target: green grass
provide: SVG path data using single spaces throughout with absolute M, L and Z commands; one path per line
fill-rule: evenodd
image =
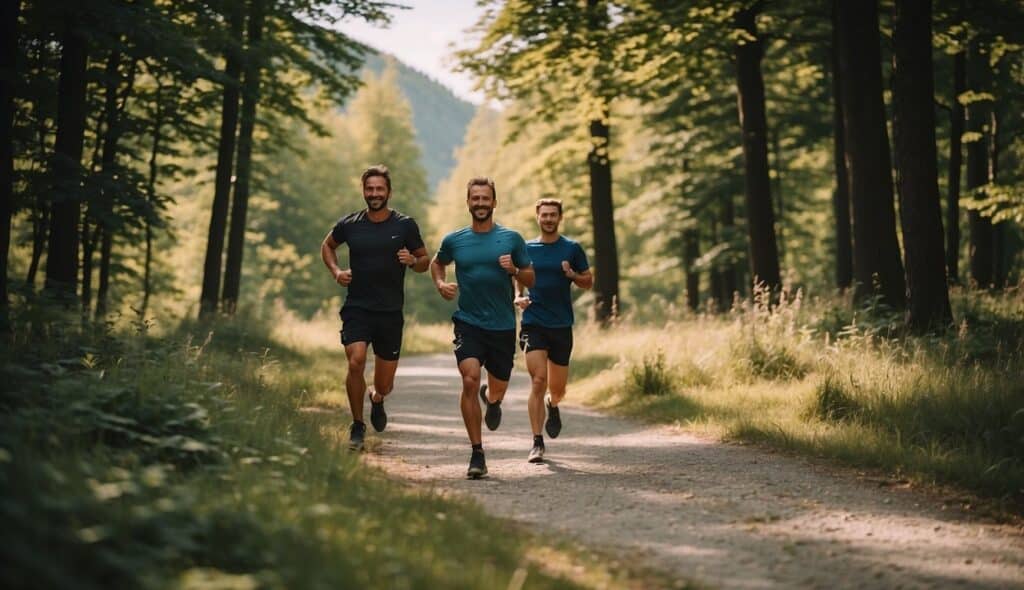
M 650 421 L 675 423 L 729 439 L 746 440 L 880 470 L 922 483 L 954 485 L 992 499 L 1013 512 L 1024 512 L 1024 326 L 1024 296 L 1016 289 L 1000 294 L 954 291 L 954 304 L 959 327 L 944 334 L 922 337 L 904 335 L 890 312 L 869 309 L 852 312 L 843 301 L 805 301 L 799 296 L 772 308 L 748 301 L 723 318 L 701 316 L 655 328 L 620 323 L 611 334 L 588 325 L 579 331 L 574 361 L 589 365 L 595 357 L 612 369 L 575 379 L 570 390 L 580 392 L 588 403 Z M 613 360 L 607 358 L 610 337 L 622 352 Z
M 4 550 L 0 555 L 0 586 L 7 588 L 77 587 L 206 588 L 507 588 L 641 587 L 657 581 L 656 576 L 633 576 L 627 563 L 609 567 L 607 560 L 556 541 L 546 541 L 486 515 L 476 504 L 389 481 L 343 448 L 346 437 L 331 414 L 302 411 L 340 384 L 340 360 L 332 369 L 325 353 L 282 348 L 266 325 L 246 318 L 212 324 L 187 323 L 161 338 L 150 336 L 144 324 L 120 333 L 51 311 L 15 310 L 15 330 L 0 354 L 0 376 L 6 384 L 0 397 L 0 512 Z

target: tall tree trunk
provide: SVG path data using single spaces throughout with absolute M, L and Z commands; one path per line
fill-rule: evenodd
M 99 281 L 97 295 L 97 304 L 95 312 L 95 318 L 99 320 L 105 317 L 108 308 L 112 250 L 114 234 L 113 227 L 109 225 L 104 227 L 102 237 L 100 248 L 100 256 Z
M 914 331 L 921 332 L 948 326 L 952 321 L 945 270 L 941 201 L 937 182 L 938 172 L 935 131 L 931 22 L 932 13 L 931 0 L 896 0 L 894 24 L 894 140 L 906 269 L 908 303 L 906 314 L 907 325 Z
M 775 175 L 772 183 L 773 189 L 775 206 L 777 231 L 778 256 L 781 264 L 785 264 L 786 257 L 785 252 L 784 219 L 785 211 L 783 189 L 783 166 L 781 152 L 781 146 L 777 129 L 773 129 L 772 134 L 772 155 L 774 166 Z
M 156 185 L 158 174 L 158 157 L 162 136 L 162 129 L 164 116 L 163 103 L 163 88 L 159 75 L 156 75 L 157 92 L 152 134 L 153 140 L 149 162 L 149 175 L 146 194 L 150 209 L 144 218 L 145 248 L 143 280 L 143 298 L 140 310 L 143 317 L 147 311 L 152 289 L 151 278 L 153 230 L 152 225 L 152 218 L 155 214 L 156 200 Z
M 959 204 L 962 166 L 963 162 L 962 137 L 964 132 L 965 114 L 964 106 L 958 98 L 966 91 L 966 51 L 960 51 L 954 55 L 954 74 L 950 118 L 950 148 L 948 166 L 948 198 L 945 229 L 946 241 L 946 250 L 945 257 L 947 277 L 952 284 L 959 284 L 960 217 Z
M 86 115 L 86 87 L 87 41 L 75 27 L 76 15 L 68 15 L 63 35 L 57 100 L 58 106 L 54 161 L 51 171 L 54 180 L 51 195 L 52 206 L 46 269 L 46 288 L 70 300 L 74 298 L 77 286 L 80 203 L 81 198 L 78 183 L 80 177 Z
M 986 185 L 990 182 L 989 145 L 991 129 L 989 127 L 992 104 L 989 100 L 972 102 L 967 111 L 968 130 L 982 137 L 967 144 L 966 188 L 970 191 Z M 969 222 L 969 264 L 971 280 L 976 287 L 987 288 L 992 285 L 993 251 L 993 235 L 991 219 L 983 216 L 976 210 L 970 210 L 968 214 Z M 969 59 L 969 85 L 974 92 L 988 92 L 991 81 L 991 74 L 986 55 L 980 52 L 977 41 L 972 41 Z
M 838 18 L 836 5 L 840 0 L 832 0 L 832 43 L 830 49 L 833 101 L 833 158 L 836 182 L 832 200 L 835 225 L 835 240 L 836 256 L 835 277 L 837 289 L 844 292 L 852 285 L 853 263 L 849 185 L 845 157 L 845 146 L 841 84 L 842 80 L 838 58 Z
M 117 110 L 118 88 L 120 81 L 119 69 L 123 58 L 120 51 L 112 50 L 108 58 L 104 73 L 104 106 L 103 115 L 96 129 L 97 142 L 93 157 L 93 173 L 102 174 L 105 178 L 97 197 L 92 199 L 82 217 L 82 275 L 81 298 L 84 316 L 87 317 L 91 308 L 93 268 L 93 257 L 96 245 L 102 241 L 107 240 L 110 233 L 110 217 L 112 209 L 110 186 L 112 180 L 113 146 L 116 142 Z M 90 228 L 90 221 L 94 222 L 94 227 Z
M 763 41 L 758 36 L 755 19 L 761 3 L 757 2 L 754 8 L 740 11 L 736 16 L 736 25 L 756 40 L 742 42 L 736 46 L 738 104 L 739 117 L 742 130 L 745 178 L 746 213 L 748 222 L 750 269 L 755 281 L 762 282 L 773 291 L 780 286 L 779 261 L 769 178 L 767 135 L 764 86 L 761 71 L 761 61 L 763 54 Z
M 225 75 L 227 79 L 223 93 L 221 126 L 215 180 L 215 192 L 212 206 L 204 268 L 200 306 L 200 318 L 216 313 L 220 288 L 222 261 L 224 251 L 225 229 L 227 219 L 239 108 L 239 77 L 241 69 L 240 48 L 244 24 L 243 4 L 234 1 L 231 5 L 230 24 L 233 43 L 226 50 Z
M 11 220 L 13 209 L 13 136 L 14 92 L 16 76 L 17 52 L 17 25 L 20 9 L 21 0 L 6 0 L 0 9 L 0 26 L 2 31 L 3 45 L 0 49 L 0 332 L 7 332 L 9 328 L 8 315 L 8 286 L 7 281 Z
M 612 195 L 612 179 L 609 149 L 610 135 L 610 127 L 602 120 L 596 119 L 591 121 L 589 126 L 592 146 L 588 156 L 588 162 L 591 192 L 591 207 L 595 253 L 595 278 L 594 285 L 596 317 L 600 323 L 606 324 L 616 311 L 620 304 L 618 297 L 618 271 L 617 248 L 614 224 L 614 207 Z
M 1007 239 L 1005 222 L 992 225 L 993 239 L 993 285 L 1000 289 L 1006 287 L 1008 274 L 1007 261 Z M 1000 116 L 997 112 L 995 104 L 991 110 L 990 126 L 989 179 L 991 183 L 996 184 L 999 178 L 999 161 L 1000 153 L 999 134 L 1000 128 L 998 123 Z
M 94 246 L 98 235 L 102 233 L 102 227 L 98 224 L 91 226 L 88 212 L 83 212 L 81 224 L 81 246 L 82 250 L 81 263 L 81 288 L 80 299 L 82 307 L 83 317 L 87 317 L 91 306 Z
M 861 301 L 873 294 L 880 294 L 882 303 L 900 310 L 905 306 L 905 282 L 896 229 L 890 154 L 882 89 L 881 62 L 877 0 L 859 0 L 855 2 L 838 2 L 836 7 L 839 27 L 839 55 L 845 149 L 853 214 L 855 299 Z
M 123 81 L 120 72 L 121 56 L 118 51 L 110 57 L 114 67 L 108 68 L 108 91 L 106 108 L 107 116 L 107 127 L 103 142 L 102 163 L 103 173 L 110 183 L 118 173 L 117 160 L 118 143 L 123 131 L 121 116 L 123 110 L 126 106 L 133 87 L 137 62 L 133 60 L 128 70 L 126 77 Z M 110 277 L 112 264 L 111 260 L 113 243 L 118 224 L 114 214 L 115 193 L 108 193 L 102 201 L 104 217 L 101 221 L 103 228 L 102 240 L 100 247 L 100 269 L 95 318 L 99 320 L 105 316 L 108 310 Z M 125 82 L 125 90 L 119 97 L 118 92 L 122 82 Z M 117 188 L 116 182 L 110 185 Z
M 717 263 L 710 266 L 709 280 L 711 296 L 718 311 L 723 311 L 724 299 L 722 292 L 722 274 Z M 710 241 L 713 247 L 720 243 L 720 234 L 718 230 L 718 220 L 713 215 L 710 225 Z
M 256 110 L 259 97 L 261 66 L 259 59 L 260 46 L 263 32 L 264 9 L 262 0 L 251 0 L 248 30 L 248 50 L 245 62 L 241 116 L 238 143 L 237 172 L 232 203 L 230 229 L 222 298 L 224 311 L 230 314 L 235 312 L 239 295 L 245 239 L 245 232 L 251 173 L 252 139 L 256 118 Z
M 48 202 L 42 195 L 38 195 L 36 201 L 36 205 L 33 212 L 32 251 L 29 266 L 26 275 L 26 282 L 29 287 L 34 288 L 42 255 L 47 241 L 50 216 L 50 208 Z
M 700 300 L 699 295 L 700 277 L 694 267 L 696 261 L 700 255 L 699 233 L 695 222 L 693 227 L 688 228 L 683 231 L 683 241 L 687 307 L 693 311 L 699 310 Z
M 735 208 L 731 194 L 722 198 L 718 212 L 721 225 L 721 232 L 720 241 L 728 244 L 726 263 L 717 265 L 719 274 L 719 294 L 717 298 L 720 311 L 728 311 L 732 306 L 733 300 L 737 291 L 737 266 L 733 261 L 733 250 L 732 245 L 735 241 L 736 230 L 735 225 Z

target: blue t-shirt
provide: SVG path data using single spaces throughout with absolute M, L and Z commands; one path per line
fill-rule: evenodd
M 528 267 L 531 263 L 523 237 L 515 231 L 496 224 L 488 233 L 475 233 L 470 226 L 445 235 L 437 254 L 437 260 L 444 264 L 455 261 L 458 290 L 458 310 L 453 314 L 455 318 L 480 328 L 497 331 L 515 329 L 514 293 L 512 278 L 499 264 L 499 257 L 511 253 L 513 264 L 518 268 Z
M 527 251 L 533 263 L 536 279 L 535 286 L 529 289 L 530 304 L 523 313 L 522 324 L 553 328 L 572 327 L 574 320 L 571 292 L 572 281 L 566 277 L 562 265 L 562 261 L 568 261 L 574 272 L 582 272 L 589 269 L 587 257 L 580 244 L 563 236 L 559 236 L 557 240 L 551 243 L 544 243 L 537 239 L 527 242 Z

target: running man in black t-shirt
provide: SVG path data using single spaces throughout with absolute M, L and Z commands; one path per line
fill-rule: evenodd
M 349 289 L 340 313 L 342 321 L 341 339 L 348 361 L 346 386 L 353 423 L 350 428 L 350 449 L 362 450 L 366 431 L 363 419 L 363 397 L 367 390 L 364 374 L 368 347 L 372 346 L 375 355 L 374 386 L 369 395 L 371 402 L 371 423 L 378 432 L 383 431 L 387 422 L 382 400 L 392 391 L 402 341 L 404 290 L 404 280 L 406 267 L 422 274 L 428 268 L 429 258 L 415 220 L 387 207 L 392 192 L 389 170 L 383 164 L 368 168 L 362 175 L 363 195 L 368 208 L 341 218 L 325 238 L 321 247 L 321 257 L 337 283 Z M 348 243 L 351 269 L 339 268 L 336 250 L 341 243 Z

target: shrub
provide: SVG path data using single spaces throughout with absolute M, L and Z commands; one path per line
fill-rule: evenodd
M 627 388 L 633 393 L 649 396 L 656 396 L 665 395 L 673 392 L 676 381 L 675 375 L 666 365 L 664 354 L 660 351 L 653 355 L 645 356 L 639 363 L 635 363 L 630 367 L 627 382 Z

